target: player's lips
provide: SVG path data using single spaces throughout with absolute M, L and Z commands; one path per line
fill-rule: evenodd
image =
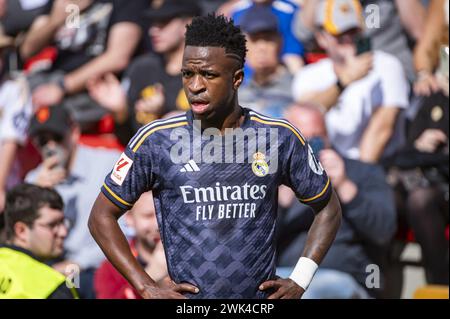
M 209 104 L 209 102 L 205 100 L 191 100 L 190 102 L 193 112 L 198 113 L 202 113 L 208 108 Z

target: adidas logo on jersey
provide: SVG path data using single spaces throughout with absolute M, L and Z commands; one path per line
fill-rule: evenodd
M 200 170 L 200 169 L 196 163 L 192 160 L 189 161 L 189 162 L 185 164 L 183 168 L 180 169 L 180 172 L 199 172 Z

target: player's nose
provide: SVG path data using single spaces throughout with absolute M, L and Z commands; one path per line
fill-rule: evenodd
M 197 74 L 198 75 L 194 75 L 189 82 L 188 87 L 189 91 L 193 94 L 195 95 L 204 91 L 205 91 L 206 87 L 204 82 L 201 76 Z

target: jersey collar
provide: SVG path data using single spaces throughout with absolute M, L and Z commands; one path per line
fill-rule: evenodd
M 249 115 L 250 110 L 247 108 L 241 107 L 242 112 L 244 116 L 244 120 L 241 126 L 240 127 L 241 129 L 245 129 L 247 126 L 250 120 L 250 113 Z M 190 110 L 186 112 L 186 118 L 190 126 L 192 126 L 194 119 L 194 115 L 192 111 L 193 110 Z

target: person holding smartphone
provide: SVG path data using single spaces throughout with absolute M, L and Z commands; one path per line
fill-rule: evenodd
M 408 82 L 401 64 L 396 57 L 380 51 L 372 51 L 370 41 L 363 37 L 364 26 L 361 6 L 357 1 L 345 0 L 333 1 L 323 0 L 317 5 L 315 20 L 316 29 L 315 34 L 318 43 L 326 52 L 328 57 L 305 67 L 296 74 L 292 89 L 295 101 L 300 103 L 313 102 L 323 107 L 326 112 L 325 119 L 331 143 L 342 156 L 376 164 L 382 158 L 394 153 L 403 142 L 401 127 L 398 122 L 399 115 L 409 104 L 408 96 L 409 90 Z
M 119 151 L 102 148 L 90 147 L 79 143 L 80 128 L 72 119 L 71 113 L 61 105 L 40 108 L 32 117 L 29 128 L 29 136 L 42 158 L 42 163 L 36 168 L 28 173 L 25 179 L 29 183 L 56 189 L 63 199 L 65 205 L 64 212 L 66 218 L 71 224 L 67 238 L 64 244 L 65 255 L 52 266 L 63 274 L 70 273 L 75 266 L 80 268 L 80 298 L 94 298 L 93 283 L 93 277 L 96 269 L 105 258 L 86 227 L 90 209 L 95 200 L 96 191 L 100 186 L 108 167 L 113 165 L 119 155 Z
M 36 148 L 42 157 L 42 161 L 41 168 L 37 174 L 35 183 L 44 187 L 54 187 L 63 182 L 67 176 L 67 172 L 73 158 L 72 145 L 76 142 L 68 137 L 67 131 L 72 127 L 74 135 L 78 136 L 78 132 L 69 119 L 65 118 L 64 113 L 59 110 L 50 112 L 51 108 L 42 108 L 37 113 L 32 122 L 30 132 L 32 143 Z

